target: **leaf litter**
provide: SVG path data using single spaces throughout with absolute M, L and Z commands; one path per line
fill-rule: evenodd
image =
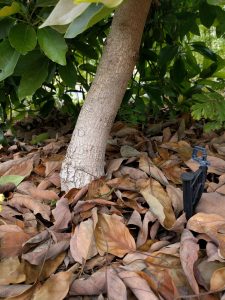
M 71 128 L 67 125 L 48 139 L 35 144 L 20 131 L 20 139 L 0 150 L 0 191 L 1 195 L 0 228 L 0 299 L 38 299 L 42 300 L 81 299 L 142 299 L 224 299 L 223 291 L 225 287 L 225 167 L 224 134 L 214 134 L 213 139 L 207 134 L 198 135 L 197 127 L 185 128 L 183 120 L 179 127 L 176 123 L 166 126 L 149 126 L 145 133 L 120 122 L 114 124 L 108 142 L 106 154 L 106 176 L 96 180 L 81 189 L 72 189 L 65 194 L 60 189 L 60 169 L 70 137 Z M 179 176 L 184 172 L 198 169 L 198 165 L 190 159 L 193 145 L 206 146 L 210 163 L 204 193 L 196 209 L 196 213 L 187 223 L 183 209 L 182 183 Z M 34 136 L 42 133 L 33 131 Z

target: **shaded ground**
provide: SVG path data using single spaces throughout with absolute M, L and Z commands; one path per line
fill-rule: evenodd
M 141 299 L 179 299 L 188 297 L 190 299 L 223 299 L 222 292 L 225 286 L 225 134 L 200 134 L 199 126 L 192 125 L 186 129 L 184 119 L 174 122 L 147 126 L 145 133 L 119 122 L 114 125 L 108 142 L 106 158 L 106 177 L 93 181 L 90 185 L 80 189 L 72 189 L 65 195 L 60 190 L 59 172 L 71 134 L 71 126 L 60 120 L 43 124 L 41 120 L 32 120 L 17 125 L 17 141 L 8 133 L 9 144 L 0 150 L 0 198 L 1 202 L 0 223 L 0 299 L 60 299 Z M 187 223 L 183 211 L 183 200 L 180 175 L 184 172 L 198 169 L 198 164 L 190 159 L 193 145 L 201 145 L 207 148 L 210 165 L 204 194 L 196 210 L 196 214 Z

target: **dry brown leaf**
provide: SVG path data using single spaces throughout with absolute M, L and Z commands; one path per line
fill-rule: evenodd
M 69 294 L 72 295 L 77 295 L 82 296 L 82 295 L 86 296 L 91 295 L 89 296 L 98 295 L 106 292 L 106 268 L 102 268 L 96 272 L 91 275 L 90 277 L 85 280 L 80 279 L 74 280 L 70 288 Z
M 203 193 L 201 198 L 195 210 L 198 214 L 199 213 L 217 214 L 225 218 L 225 197 L 216 192 L 211 192 L 213 193 Z
M 120 169 L 121 176 L 124 176 L 129 175 L 129 177 L 135 180 L 141 179 L 144 178 L 144 179 L 148 178 L 147 174 L 144 172 L 136 168 L 129 167 L 125 166 L 122 166 Z
M 173 166 L 169 168 L 163 168 L 162 166 L 162 170 L 168 180 L 172 181 L 175 184 L 180 184 L 182 183 L 181 176 L 184 172 L 179 166 Z
M 208 168 L 208 173 L 213 173 L 219 175 L 221 175 L 225 173 L 225 161 L 222 159 L 217 157 L 211 156 L 207 156 L 207 160 L 208 160 L 210 164 Z M 199 163 L 191 159 L 187 161 L 185 161 L 185 163 L 192 171 L 196 171 L 199 167 Z
M 217 246 L 212 242 L 207 242 L 206 249 L 207 254 L 208 258 L 207 261 L 211 262 L 212 261 L 217 261 L 224 262 L 225 264 L 225 259 L 223 259 L 219 256 L 218 251 L 218 246 Z
M 198 281 L 202 283 L 200 284 L 206 288 L 206 289 L 210 289 L 210 283 L 212 276 L 215 271 L 225 267 L 225 264 L 220 262 L 215 261 L 213 262 L 208 262 L 208 261 L 204 259 L 197 265 L 197 268 L 196 277 L 198 277 Z
M 92 219 L 88 219 L 88 220 L 82 222 L 76 226 L 75 231 L 70 241 L 70 249 L 73 259 L 81 264 L 94 256 L 98 253 L 95 242 L 94 235 L 94 223 Z
M 127 228 L 122 221 L 121 217 L 114 214 L 112 215 L 102 214 L 98 214 L 98 221 L 97 225 L 95 229 L 95 238 L 98 251 L 101 256 L 105 253 L 110 253 L 120 257 L 124 256 L 127 253 L 131 251 L 135 251 L 136 247 L 134 239 Z
M 30 285 L 20 284 L 15 284 L 11 285 L 1 285 L 0 288 L 0 298 L 3 299 L 8 299 L 8 297 L 13 297 L 20 294 L 24 293 L 25 291 L 31 287 Z
M 118 170 L 119 169 L 121 165 L 124 160 L 124 158 L 116 158 L 118 159 L 113 159 L 108 162 L 107 165 L 106 169 L 107 179 L 111 179 L 112 177 L 112 173 Z
M 212 239 L 212 241 L 216 242 L 219 246 L 219 252 L 223 259 L 224 257 L 225 259 L 225 237 L 223 231 L 224 233 L 225 225 L 225 218 L 222 217 L 218 215 L 214 214 L 197 213 L 190 219 L 189 220 L 187 224 L 187 228 L 196 232 L 200 233 L 204 233 Z
M 122 271 L 118 273 L 118 275 L 123 281 L 126 286 L 131 290 L 138 300 L 157 300 L 158 298 L 153 292 L 146 281 L 142 278 L 135 272 L 127 271 Z
M 51 276 L 40 288 L 36 290 L 32 299 L 33 300 L 43 300 L 47 299 L 62 300 L 67 296 L 72 279 L 72 272 L 68 271 L 66 272 L 60 272 L 56 274 Z
M 149 210 L 144 217 L 143 224 L 142 222 L 140 214 L 136 211 L 134 209 L 134 211 L 132 214 L 130 219 L 129 220 L 128 225 L 131 224 L 133 224 L 139 227 L 140 229 L 138 233 L 137 241 L 136 243 L 138 248 L 146 242 L 149 235 L 149 229 L 148 231 L 149 223 L 150 222 L 154 222 L 156 219 Z
M 36 282 L 37 280 L 41 281 L 41 282 L 45 280 L 56 271 L 59 266 L 63 263 L 66 254 L 67 253 L 63 252 L 53 259 L 46 260 L 44 263 L 44 266 L 43 264 L 37 265 L 32 265 L 26 261 L 25 262 L 25 267 L 24 271 L 26 275 L 26 283 L 28 284 Z
M 4 258 L 21 255 L 22 251 L 22 246 L 26 241 L 30 239 L 31 235 L 24 232 L 21 228 L 16 225 L 1 225 L 0 228 L 0 259 Z
M 79 214 L 77 213 L 83 212 L 89 210 L 98 205 L 105 206 L 114 206 L 117 204 L 113 202 L 103 199 L 94 199 L 92 200 L 78 201 L 73 210 L 74 214 Z
M 127 176 L 123 177 L 117 178 L 115 178 L 111 180 L 107 181 L 107 184 L 111 187 L 116 188 L 121 190 L 136 191 L 136 186 L 135 181 Z
M 106 281 L 107 287 L 107 295 L 108 299 L 113 300 L 127 300 L 127 290 L 125 285 L 118 275 L 116 270 L 111 268 L 107 268 L 107 283 Z
M 199 245 L 197 244 L 197 240 L 188 229 L 184 229 L 184 230 L 181 236 L 180 257 L 182 267 L 185 274 L 189 282 L 189 283 L 195 294 L 199 295 L 199 287 L 194 275 L 194 265 L 198 258 Z
M 162 226 L 163 226 L 168 229 L 172 228 L 176 220 L 175 217 L 174 213 L 172 209 L 171 201 L 167 194 L 162 187 L 159 182 L 150 179 L 148 180 L 139 180 L 137 184 L 141 193 L 150 207 L 150 211 L 157 217 Z
M 68 199 L 63 197 L 58 201 L 56 203 L 56 208 L 52 210 L 52 214 L 55 220 L 54 224 L 54 228 L 55 230 L 64 229 L 68 228 L 68 226 L 71 221 L 71 217 L 72 215 L 70 211 L 68 200 Z
M 215 270 L 213 274 L 212 275 L 210 282 L 210 289 L 211 291 L 218 290 L 224 290 L 225 286 L 225 267 L 222 267 L 222 268 Z
M 30 196 L 33 198 L 44 201 L 58 200 L 59 198 L 59 196 L 52 190 L 45 190 L 38 188 L 34 187 L 36 188 L 31 188 L 29 191 Z
M 39 283 L 37 283 L 33 285 L 21 293 L 17 294 L 18 295 L 8 297 L 3 300 L 28 300 L 33 299 L 33 295 L 36 289 L 37 287 L 38 289 Z
M 7 175 L 18 175 L 22 176 L 27 177 L 30 175 L 33 170 L 34 160 L 39 160 L 39 154 L 37 153 L 33 153 L 30 155 L 28 155 L 25 157 L 13 160 L 9 160 L 0 164 L 0 176 Z
M 50 175 L 52 173 L 56 171 L 60 171 L 63 159 L 64 159 L 64 156 L 59 154 L 57 156 L 56 154 L 53 156 L 45 162 L 45 167 L 46 167 L 45 171 L 45 175 L 46 177 Z
M 180 214 L 181 211 L 183 211 L 183 194 L 180 188 L 177 188 L 171 185 L 167 185 L 166 188 L 167 193 L 171 200 L 173 208 L 174 208 L 174 212 L 176 216 Z
M 173 282 L 172 278 L 168 269 L 163 269 L 159 267 L 155 266 L 154 266 L 146 268 L 144 271 L 138 273 L 142 278 L 146 280 L 148 283 L 151 289 L 158 295 L 163 297 L 163 299 L 170 300 L 176 299 L 177 296 L 179 296 L 178 292 Z
M 36 214 L 40 213 L 43 218 L 49 221 L 50 219 L 50 207 L 47 205 L 41 203 L 40 201 L 36 200 L 35 200 L 31 197 L 27 195 L 23 195 L 21 194 L 15 193 L 13 197 L 9 202 L 9 205 L 15 207 L 25 207 L 31 210 L 35 214 Z
M 54 153 L 54 154 L 58 152 L 61 148 L 65 146 L 65 142 L 61 141 L 54 141 L 56 142 L 52 142 L 43 147 L 42 149 L 45 154 L 46 155 Z
M 20 283 L 24 282 L 26 278 L 26 276 L 24 272 L 24 264 L 20 262 L 18 257 L 9 257 L 9 258 L 1 260 L 0 265 L 0 285 L 4 285 Z
M 156 166 L 154 164 L 148 156 L 144 155 L 142 155 L 139 160 L 139 167 L 140 169 L 148 174 L 152 177 L 157 180 L 162 184 L 165 185 L 165 186 L 169 184 L 167 179 L 161 170 Z

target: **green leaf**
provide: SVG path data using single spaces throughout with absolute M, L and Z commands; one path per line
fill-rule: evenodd
M 104 18 L 112 12 L 112 9 L 110 9 L 101 4 L 97 5 L 95 4 L 91 4 L 85 11 L 70 24 L 66 32 L 65 37 L 66 38 L 73 38 L 98 22 Z
M 1 176 L 0 179 L 0 185 L 2 185 L 12 183 L 17 186 L 22 182 L 25 177 L 24 176 L 16 175 L 7 175 L 5 176 Z
M 217 57 L 216 53 L 215 53 L 207 47 L 206 47 L 204 43 L 196 42 L 191 44 L 195 51 L 208 58 L 214 61 L 217 61 Z
M 124 1 L 122 0 L 76 0 L 73 2 L 78 3 L 86 2 L 97 3 L 101 3 L 110 8 L 113 8 L 119 5 Z
M 1 52 L 0 59 L 0 81 L 1 81 L 13 74 L 14 70 L 20 55 L 15 49 L 13 49 L 8 41 L 9 40 L 4 40 L 4 41 L 0 43 L 0 54 Z
M 89 45 L 85 43 L 80 41 L 76 41 L 76 43 L 74 43 L 75 48 L 83 55 L 88 57 L 89 58 L 94 59 L 98 59 L 98 54 L 95 50 L 94 48 Z
M 48 60 L 43 56 L 35 51 L 32 54 L 32 52 L 25 57 L 24 58 L 20 63 L 20 69 L 19 69 L 22 75 L 18 91 L 18 95 L 20 99 L 22 99 L 33 94 L 43 83 L 46 79 L 48 74 Z
M 225 5 L 225 0 L 207 0 L 208 4 L 212 5 L 221 6 Z
M 217 13 L 215 6 L 210 5 L 206 2 L 202 2 L 200 5 L 199 10 L 199 14 L 201 23 L 205 26 L 205 27 L 210 28 L 214 21 L 216 17 Z
M 47 139 L 49 138 L 49 134 L 46 132 L 47 133 L 42 133 L 34 137 L 33 138 L 31 142 L 32 145 L 41 143 Z
M 173 58 L 174 58 L 178 51 L 178 46 L 174 45 L 169 45 L 165 46 L 165 47 L 161 49 L 159 57 L 159 64 L 162 66 L 168 65 Z
M 85 64 L 83 64 L 79 66 L 80 69 L 85 71 L 89 73 L 95 74 L 96 72 L 97 67 L 91 64 L 87 63 Z
M 186 71 L 184 63 L 181 57 L 178 57 L 175 61 L 173 66 L 170 72 L 171 75 L 171 79 L 178 83 L 182 82 L 183 81 L 185 77 L 187 72 Z
M 48 26 L 59 25 L 65 25 L 70 23 L 79 16 L 83 13 L 90 4 L 91 3 L 84 3 L 76 5 L 73 0 L 60 0 L 55 7 L 49 16 L 45 21 L 40 27 L 41 28 Z
M 38 41 L 41 48 L 47 57 L 53 61 L 61 65 L 66 65 L 66 53 L 68 49 L 67 45 L 64 39 L 61 34 L 50 28 L 45 28 L 38 30 Z
M 11 28 L 11 29 L 9 33 L 9 39 L 11 46 L 21 53 L 24 54 L 32 50 L 36 47 L 37 40 L 36 33 L 33 27 L 29 25 L 21 23 L 20 23 Z
M 66 86 L 72 87 L 73 89 L 76 83 L 77 77 L 76 70 L 73 63 L 70 61 L 69 60 L 66 66 L 59 66 L 59 74 L 64 82 Z
M 4 7 L 0 9 L 0 17 L 5 17 L 18 13 L 20 10 L 20 4 L 17 2 L 15 1 L 14 0 L 10 6 L 4 6 Z
M 15 22 L 16 21 L 9 19 L 11 18 L 6 18 L 1 20 L 0 21 L 0 39 L 2 39 L 6 37 L 7 36 L 8 36 L 10 29 L 13 25 Z

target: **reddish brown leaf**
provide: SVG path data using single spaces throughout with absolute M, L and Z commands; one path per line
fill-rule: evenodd
M 23 195 L 16 193 L 18 194 L 14 194 L 13 198 L 9 201 L 9 205 L 13 206 L 14 207 L 25 207 L 31 210 L 35 214 L 36 214 L 40 213 L 44 219 L 49 220 L 50 220 L 50 207 L 47 205 L 41 203 L 40 201 L 36 200 L 35 200 L 31 197 L 27 195 Z
M 98 221 L 97 225 L 95 229 L 95 236 L 97 248 L 100 254 L 101 255 L 108 252 L 117 256 L 121 257 L 130 251 L 134 251 L 136 248 L 134 239 L 131 235 L 128 229 L 122 222 L 122 218 L 116 215 L 98 214 Z
M 68 227 L 68 225 L 71 221 L 71 213 L 69 207 L 68 200 L 65 198 L 61 198 L 56 204 L 56 208 L 52 210 L 52 213 L 55 220 L 54 224 L 54 228 L 55 230 L 64 229 Z
M 199 245 L 197 244 L 197 240 L 188 229 L 184 229 L 184 230 L 181 237 L 181 241 L 180 254 L 181 264 L 185 274 L 186 275 L 190 285 L 192 288 L 195 294 L 199 294 L 199 287 L 196 281 L 194 274 L 194 265 L 198 258 Z
M 19 261 L 18 257 L 9 257 L 9 258 L 1 260 L 0 265 L 0 285 L 4 285 L 20 283 L 25 281 L 26 277 L 24 271 L 24 264 Z

